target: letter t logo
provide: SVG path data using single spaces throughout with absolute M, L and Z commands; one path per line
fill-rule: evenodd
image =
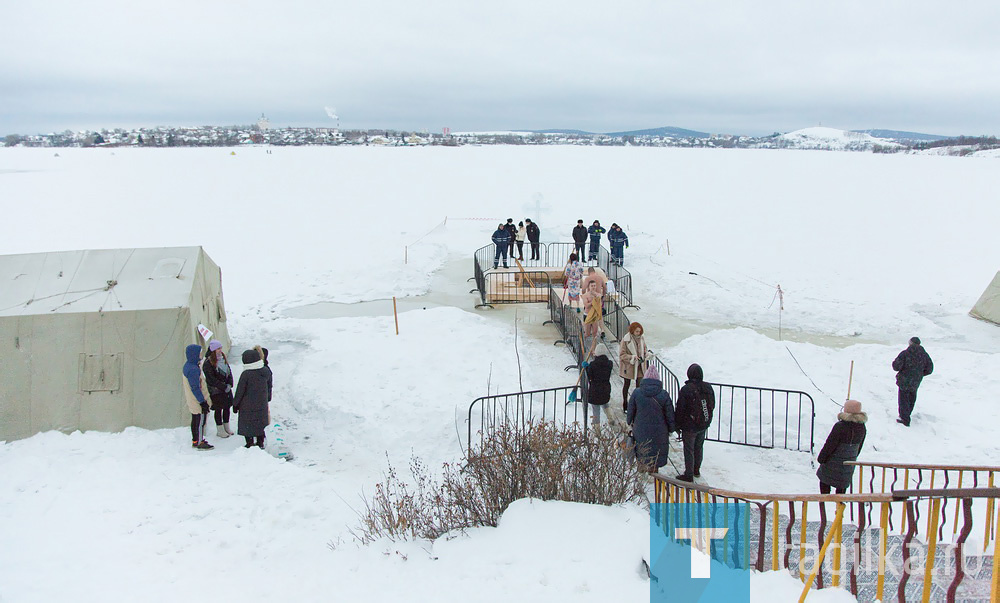
M 691 579 L 700 578 L 707 579 L 711 577 L 710 563 L 711 559 L 711 541 L 725 538 L 728 532 L 728 528 L 675 528 L 674 537 L 678 540 L 691 540 L 692 544 L 691 553 Z M 704 555 L 698 555 L 696 551 L 700 551 Z

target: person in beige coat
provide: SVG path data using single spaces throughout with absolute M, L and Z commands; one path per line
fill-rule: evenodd
M 624 382 L 623 391 L 623 409 L 627 412 L 627 403 L 630 386 L 634 381 L 638 385 L 648 366 L 648 361 L 651 354 L 646 345 L 643 335 L 643 326 L 637 322 L 631 322 L 628 332 L 620 341 L 619 362 L 619 374 Z
M 210 450 L 215 448 L 204 439 L 204 432 L 208 414 L 211 410 L 209 403 L 210 397 L 204 375 L 200 365 L 201 353 L 201 347 L 195 343 L 186 347 L 186 362 L 183 367 L 182 388 L 184 392 L 186 405 L 192 416 L 191 428 L 192 436 L 192 447 L 201 450 Z

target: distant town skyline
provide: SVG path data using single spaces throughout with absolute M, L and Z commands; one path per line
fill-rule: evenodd
M 988 135 L 1000 132 L 1000 77 L 1000 38 L 993 33 L 1000 20 L 1000 4 L 972 0 L 951 11 L 930 0 L 855 1 L 824 4 L 771 0 L 754 3 L 713 1 L 693 3 L 628 0 L 613 7 L 593 0 L 477 3 L 443 0 L 427 3 L 387 0 L 359 3 L 302 0 L 286 4 L 256 0 L 235 4 L 177 0 L 155 4 L 54 0 L 44 3 L 5 3 L 0 9 L 6 32 L 0 38 L 0 135 L 141 127 L 252 124 L 264 112 L 274 127 L 331 127 L 436 132 L 565 129 L 614 132 L 670 126 L 712 133 L 760 135 L 821 125 L 847 130 L 878 128 L 946 135 Z

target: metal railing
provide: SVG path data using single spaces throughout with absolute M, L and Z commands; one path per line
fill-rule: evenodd
M 718 510 L 726 514 L 723 525 L 735 525 L 732 539 L 728 535 L 710 549 L 713 558 L 735 567 L 760 571 L 785 569 L 804 582 L 801 602 L 812 588 L 840 587 L 846 577 L 846 586 L 859 601 L 887 600 L 887 594 L 895 590 L 897 600 L 938 600 L 955 601 L 961 589 L 962 600 L 997 600 L 1000 556 L 967 555 L 965 545 L 975 523 L 977 503 L 982 515 L 992 515 L 1000 488 L 897 490 L 887 493 L 832 495 L 762 494 L 724 490 L 676 480 L 658 473 L 654 475 L 656 511 L 654 520 L 669 536 L 673 527 L 719 527 Z M 963 516 L 961 530 L 950 542 L 942 529 L 948 518 L 944 514 L 945 502 L 951 500 Z M 916 512 L 921 501 L 930 508 L 925 541 L 919 541 Z M 905 535 L 893 535 L 889 524 L 893 515 L 906 517 Z M 836 510 L 831 523 L 826 504 L 834 503 Z M 704 504 L 693 512 L 692 503 Z M 851 520 L 844 512 L 850 506 Z M 918 574 L 917 580 L 910 581 L 911 574 Z M 734 509 L 736 517 L 729 517 L 730 509 Z M 1000 537 L 999 528 L 993 538 Z
M 706 440 L 764 448 L 782 448 L 788 450 L 812 453 L 814 449 L 815 404 L 810 395 L 801 391 L 706 382 L 716 391 L 716 405 L 712 423 L 706 435 Z
M 810 395 L 802 391 L 705 382 L 714 388 L 716 395 L 716 405 L 712 422 L 706 434 L 707 440 L 765 448 L 778 448 L 812 453 L 814 448 L 815 405 Z M 617 342 L 628 332 L 630 320 L 618 302 L 606 298 L 604 306 L 604 325 Z M 663 379 L 664 387 L 676 404 L 681 385 L 679 377 L 655 354 L 651 361 Z
M 861 461 L 846 463 L 858 467 L 851 488 L 856 493 L 883 493 L 901 490 L 914 491 L 945 490 L 950 491 L 971 488 L 976 489 L 985 487 L 991 489 L 996 486 L 996 477 L 1000 472 L 1000 466 L 943 465 L 937 464 L 907 464 Z M 984 524 L 983 544 L 991 543 L 994 527 L 1000 519 L 994 512 L 995 500 L 990 500 L 982 519 Z M 926 520 L 926 529 L 929 533 L 931 516 L 927 505 L 916 504 L 913 512 L 915 521 Z M 958 508 L 954 512 L 951 530 L 953 536 L 958 533 Z M 899 530 L 904 531 L 910 518 L 905 516 L 899 522 Z M 943 504 L 941 511 L 946 517 L 949 511 L 947 498 Z M 890 529 L 894 528 L 895 518 L 890 517 Z
M 575 402 L 570 400 L 570 392 L 579 391 L 580 387 L 561 387 L 533 391 L 485 396 L 475 399 L 469 406 L 467 417 L 467 429 L 466 451 L 472 452 L 477 436 L 479 442 L 501 423 L 516 430 L 527 429 L 529 425 L 544 421 L 554 424 L 558 427 L 582 423 L 584 438 L 588 430 L 589 405 L 582 403 L 582 398 L 578 398 Z
M 639 307 L 632 304 L 632 278 L 627 269 L 610 261 L 610 252 L 601 245 L 596 262 L 586 262 L 586 256 L 580 260 L 586 265 L 595 265 L 603 270 L 605 274 L 614 284 L 619 298 L 625 302 L 625 307 Z M 529 274 L 546 271 L 541 268 L 559 269 L 567 264 L 570 254 L 574 252 L 575 247 L 574 243 L 555 242 L 546 244 L 540 244 L 538 260 L 525 260 L 520 263 Z M 475 280 L 476 288 L 469 293 L 479 291 L 482 301 L 477 307 L 490 306 L 492 302 L 488 302 L 488 282 L 493 266 L 496 249 L 495 244 L 491 244 L 477 250 L 474 255 L 474 276 L 471 280 Z M 500 303 L 525 303 L 545 301 L 531 298 L 520 301 L 509 301 Z M 512 256 L 508 258 L 508 267 L 516 266 Z

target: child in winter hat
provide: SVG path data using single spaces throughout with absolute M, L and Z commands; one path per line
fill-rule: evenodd
M 644 379 L 649 379 L 660 380 L 660 377 L 656 368 L 651 364 L 644 375 Z

